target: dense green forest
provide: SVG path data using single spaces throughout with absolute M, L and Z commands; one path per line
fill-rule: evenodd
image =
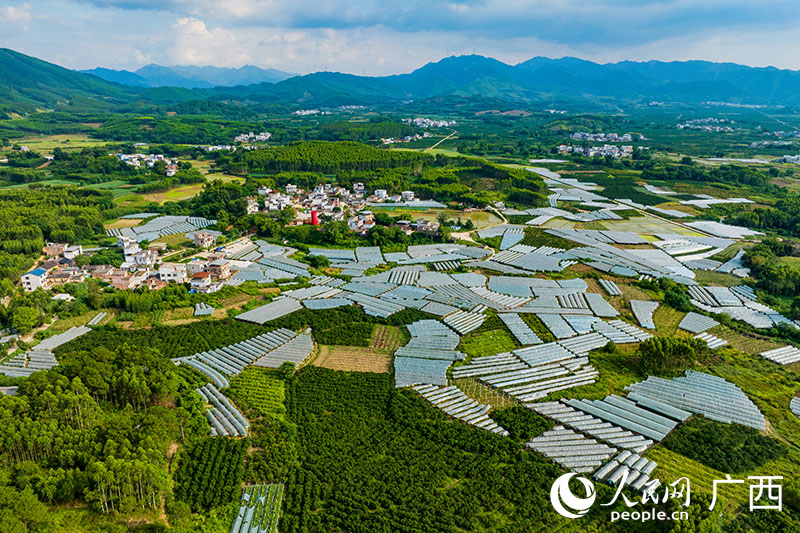
M 732 474 L 752 471 L 770 461 L 783 456 L 786 452 L 786 445 L 769 436 L 760 434 L 757 430 L 736 424 L 723 424 L 700 417 L 693 417 L 671 433 L 663 443 L 664 446 L 719 471 Z
M 100 139 L 120 141 L 138 141 L 152 143 L 191 144 L 231 144 L 235 136 L 253 131 L 264 131 L 264 124 L 259 122 L 244 122 L 210 116 L 174 117 L 165 118 L 151 117 L 135 117 L 122 115 L 105 121 L 92 135 Z
M 118 346 L 128 343 L 155 349 L 169 358 L 182 357 L 232 344 L 276 329 L 275 327 L 261 326 L 231 319 L 225 319 L 211 322 L 198 322 L 176 326 L 155 326 L 149 330 L 138 329 L 131 330 L 107 326 L 96 328 L 92 332 L 57 348 L 56 354 L 93 349 L 97 347 L 107 347 L 113 349 Z
M 47 241 L 63 242 L 90 241 L 104 236 L 102 210 L 113 206 L 110 195 L 95 190 L 57 187 L 53 188 L 19 189 L 0 189 L 0 212 L 4 213 L 0 221 L 0 278 L 16 280 L 22 272 L 31 267 Z
M 127 513 L 159 507 L 170 490 L 171 484 L 168 468 L 170 442 L 188 443 L 209 431 L 195 393 L 190 391 L 172 363 L 158 352 L 145 347 L 124 344 L 114 349 L 101 348 L 64 354 L 58 370 L 38 372 L 21 384 L 17 396 L 0 396 L 0 418 L 5 429 L 0 434 L 0 453 L 8 475 L 8 482 L 18 490 L 32 490 L 39 500 L 48 503 L 68 503 L 83 500 L 99 513 Z
M 284 146 L 248 151 L 238 151 L 231 154 L 221 154 L 217 163 L 235 172 L 259 172 L 306 171 L 334 173 L 340 170 L 369 170 L 421 164 L 423 160 L 429 157 L 416 152 L 379 149 L 353 142 L 334 142 L 312 141 L 313 142 L 294 143 Z

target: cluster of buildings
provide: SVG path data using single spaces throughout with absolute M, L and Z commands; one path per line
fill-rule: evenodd
M 38 267 L 21 276 L 21 283 L 24 290 L 30 292 L 39 288 L 47 290 L 52 287 L 69 283 L 80 283 L 89 277 L 104 282 L 119 290 L 132 289 L 142 286 L 147 286 L 152 289 L 161 288 L 170 282 L 180 283 L 191 282 L 195 273 L 203 271 L 210 272 L 208 281 L 200 282 L 202 290 L 207 293 L 209 288 L 217 289 L 211 283 L 216 280 L 223 280 L 230 276 L 230 268 L 214 261 L 225 261 L 225 256 L 216 251 L 208 254 L 208 260 L 191 262 L 187 264 L 161 262 L 161 255 L 165 248 L 163 244 L 155 243 L 143 249 L 138 242 L 128 236 L 117 236 L 117 245 L 124 253 L 124 262 L 118 267 L 109 264 L 77 266 L 74 260 L 77 256 L 96 250 L 85 250 L 79 245 L 70 245 L 63 243 L 47 243 L 42 252 L 47 259 Z M 209 248 L 215 244 L 217 233 L 209 230 L 199 230 L 192 235 L 194 243 L 198 248 Z
M 800 155 L 785 155 L 775 160 L 779 163 L 783 163 L 800 164 Z
M 137 168 L 154 168 L 157 162 L 164 162 L 166 166 L 165 172 L 168 177 L 174 176 L 177 171 L 177 159 L 171 159 L 161 154 L 143 154 L 139 153 L 133 154 L 127 154 L 117 153 L 116 156 L 119 160 Z
M 266 141 L 270 139 L 272 135 L 270 132 L 262 132 L 255 134 L 253 132 L 249 132 L 249 133 L 237 135 L 234 139 L 235 142 L 241 142 L 245 143 L 254 142 L 262 142 Z
M 734 131 L 734 128 L 725 124 L 735 124 L 735 121 L 726 119 L 710 118 L 705 118 L 703 119 L 697 119 L 689 120 L 681 124 L 676 125 L 676 129 L 684 129 L 718 133 L 723 132 L 730 132 Z
M 414 125 L 418 127 L 428 128 L 432 128 L 451 127 L 456 125 L 456 120 L 440 120 L 421 117 L 416 118 L 407 118 L 402 120 L 403 123 L 410 124 Z
M 328 115 L 332 113 L 326 111 L 322 111 L 318 109 L 303 109 L 301 110 L 297 110 L 293 112 L 294 115 L 303 116 L 315 115 L 319 114 L 324 115 Z
M 633 155 L 634 149 L 633 145 L 624 145 L 620 146 L 605 144 L 601 146 L 580 146 L 574 145 L 562 144 L 558 146 L 558 154 L 570 154 L 581 155 L 585 157 L 601 157 L 610 156 L 616 159 L 630 157 Z
M 783 139 L 786 138 L 796 138 L 800 137 L 800 131 L 776 131 L 772 132 L 766 131 L 761 134 L 767 136 L 771 136 Z
M 425 132 L 422 134 L 416 134 L 408 136 L 401 138 L 381 138 L 383 144 L 389 144 L 404 143 L 432 137 L 431 133 Z
M 621 135 L 616 133 L 599 133 L 579 132 L 575 132 L 570 135 L 570 139 L 576 141 L 608 142 L 632 142 L 633 140 L 631 134 L 627 133 Z
M 305 190 L 293 184 L 287 184 L 283 192 L 265 187 L 261 187 L 257 190 L 258 196 L 248 198 L 247 214 L 253 214 L 263 211 L 278 211 L 288 207 L 294 207 L 298 212 L 294 222 L 299 224 L 310 221 L 312 217 L 312 212 L 325 216 L 333 220 L 344 220 L 346 210 L 358 211 L 365 206 L 365 188 L 363 183 L 354 183 L 354 191 L 328 183 L 316 186 L 311 190 Z
M 419 219 L 415 221 L 400 220 L 396 222 L 395 226 L 405 233 L 410 234 L 414 232 L 421 232 L 430 235 L 435 235 L 439 233 L 440 225 L 436 220 L 429 220 Z M 363 235 L 375 226 L 374 214 L 370 211 L 363 211 L 349 218 L 347 222 L 350 230 Z
M 749 148 L 759 148 L 782 147 L 790 147 L 795 145 L 792 141 L 757 141 L 750 143 Z
M 211 145 L 209 146 L 197 147 L 202 149 L 207 152 L 226 151 L 235 151 L 237 147 L 230 145 Z

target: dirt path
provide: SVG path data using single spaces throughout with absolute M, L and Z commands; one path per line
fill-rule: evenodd
M 487 211 L 489 211 L 495 214 L 499 217 L 501 221 L 495 224 L 491 224 L 480 229 L 486 229 L 497 226 L 503 224 L 507 224 L 508 220 L 500 211 L 493 207 L 487 207 Z M 469 241 L 471 242 L 475 242 L 472 236 L 473 233 L 479 230 L 471 230 L 473 231 L 459 232 L 454 232 L 449 234 L 456 239 Z
M 436 143 L 430 147 L 427 148 L 423 151 L 431 150 L 437 147 L 438 145 L 454 136 L 456 133 L 455 129 L 453 132 Z
M 58 316 L 55 315 L 50 322 L 42 325 L 36 328 L 28 334 L 20 338 L 18 342 L 21 341 L 27 343 L 32 343 L 34 340 L 34 334 L 39 331 L 43 331 L 51 326 L 58 320 Z M 10 354 L 16 350 L 16 346 L 13 346 L 8 349 L 7 353 Z

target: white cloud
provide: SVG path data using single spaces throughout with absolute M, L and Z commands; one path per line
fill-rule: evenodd
M 221 28 L 208 29 L 204 22 L 195 18 L 179 18 L 173 26 L 175 30 L 174 39 L 174 44 L 169 51 L 169 57 L 178 64 L 191 65 L 210 65 L 225 66 L 240 65 L 250 62 L 251 58 L 248 52 L 249 46 L 240 36 L 231 31 Z
M 21 27 L 27 30 L 32 19 L 31 10 L 31 5 L 26 2 L 17 6 L 12 6 L 0 7 L 0 24 Z
M 372 75 L 384 75 L 411 71 L 430 61 L 437 61 L 445 56 L 475 53 L 494 57 L 510 63 L 522 61 L 536 55 L 566 55 L 572 52 L 571 48 L 531 38 L 495 40 L 441 32 L 402 32 L 386 27 L 331 29 L 264 28 L 256 26 L 229 28 L 212 28 L 200 19 L 187 17 L 178 19 L 173 26 L 173 43 L 168 50 L 169 61 L 179 64 L 209 65 L 237 67 L 246 64 L 276 68 L 292 72 L 303 73 L 325 70 Z

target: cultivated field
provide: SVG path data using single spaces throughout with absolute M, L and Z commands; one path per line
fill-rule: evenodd
M 312 365 L 342 371 L 348 371 L 382 373 L 389 373 L 392 362 L 392 357 L 388 352 L 368 347 L 334 346 L 320 345 L 318 355 Z
M 381 325 L 376 325 L 373 331 L 373 335 L 370 343 L 370 347 L 386 351 L 394 351 L 407 341 L 406 337 L 402 329 L 397 327 Z
M 463 337 L 457 349 L 473 357 L 477 357 L 488 356 L 516 349 L 519 345 L 510 332 L 503 330 L 497 329 L 476 334 L 472 336 Z
M 141 194 L 142 198 L 149 202 L 156 202 L 160 204 L 170 201 L 176 202 L 190 198 L 202 192 L 204 185 L 202 184 L 190 184 L 177 187 L 164 192 Z
M 446 209 L 418 209 L 396 208 L 384 208 L 377 206 L 370 206 L 371 211 L 384 211 L 394 216 L 401 216 L 409 220 L 416 220 L 420 219 L 429 220 L 436 220 L 440 215 L 444 215 L 448 220 L 456 221 L 460 219 L 465 222 L 467 220 L 471 220 L 477 229 L 495 225 L 502 222 L 497 216 L 490 212 L 486 211 L 476 211 L 465 213 L 461 211 Z
M 747 335 L 738 332 L 723 325 L 710 329 L 709 333 L 728 341 L 729 346 L 736 349 L 749 354 L 759 354 L 762 352 L 777 348 L 785 345 L 767 338 L 753 334 Z
M 662 336 L 671 336 L 675 334 L 680 323 L 686 314 L 666 305 L 662 304 L 656 310 L 653 317 L 657 333 Z
M 142 222 L 142 219 L 118 219 L 111 221 L 104 224 L 104 228 L 109 229 L 115 229 L 132 227 L 136 226 Z
M 90 136 L 83 134 L 76 134 L 66 134 L 30 137 L 14 141 L 21 145 L 26 145 L 33 151 L 50 155 L 55 148 L 60 148 L 64 150 L 74 150 L 101 145 L 105 145 L 107 141 L 88 138 Z

